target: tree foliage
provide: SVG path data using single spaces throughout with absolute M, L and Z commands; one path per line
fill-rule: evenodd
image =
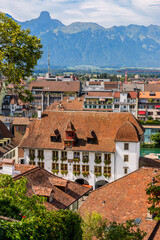
M 81 220 L 78 214 L 75 213 L 71 211 L 66 211 L 60 210 L 62 211 L 50 211 L 52 212 L 46 211 L 42 214 L 42 213 L 38 216 L 27 218 L 22 219 L 20 222 L 10 222 L 0 221 L 0 231 L 2 235 L 0 239 L 3 240 L 13 240 L 17 239 L 22 240 L 73 240 L 82 240 Z
M 149 197 L 148 198 L 148 203 L 150 204 L 149 211 L 155 215 L 155 220 L 160 220 L 160 186 L 159 184 L 160 180 L 160 176 L 158 176 L 160 175 L 156 176 L 156 178 L 154 178 L 152 183 L 149 184 L 147 190 L 146 188 L 146 193 Z
M 8 83 L 14 84 L 14 91 L 22 100 L 27 101 L 32 101 L 32 96 L 29 90 L 25 89 L 24 87 L 20 85 L 22 79 L 24 79 L 32 74 L 34 66 L 36 65 L 38 60 L 42 54 L 41 50 L 42 46 L 39 39 L 35 36 L 30 36 L 30 29 L 22 30 L 20 26 L 13 20 L 5 15 L 5 14 L 0 12 L 0 73 L 6 77 Z
M 155 143 L 155 147 L 159 147 L 160 145 L 160 132 L 157 133 L 152 135 L 151 136 L 151 140 Z
M 102 215 L 99 214 L 95 212 L 91 214 L 86 213 L 84 218 L 83 219 L 82 229 L 83 231 L 83 240 L 92 240 L 93 238 L 94 237 L 99 240 L 141 240 L 145 237 L 146 233 L 145 232 L 140 230 L 134 222 L 133 220 L 127 221 L 125 222 L 127 223 L 122 223 L 122 224 L 114 222 L 110 222 L 105 219 L 103 219 Z
M 26 185 L 28 180 L 24 178 L 14 181 L 12 177 L 8 175 L 2 175 L 4 174 L 0 175 L 0 203 L 3 203 L 3 205 L 0 204 L 1 208 L 0 209 L 0 214 L 9 217 L 17 219 L 21 219 L 24 216 L 29 217 L 33 216 L 37 216 L 42 212 L 45 210 L 45 206 L 42 204 L 45 202 L 45 198 L 34 195 L 30 197 L 26 195 L 27 190 Z

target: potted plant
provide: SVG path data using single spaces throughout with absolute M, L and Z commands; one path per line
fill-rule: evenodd
M 104 173 L 103 175 L 106 177 L 110 178 L 111 176 L 111 174 L 109 173 Z
M 101 163 L 101 159 L 97 158 L 96 157 L 95 162 L 96 164 L 100 164 Z
M 109 159 L 110 160 L 107 159 L 105 160 L 104 161 L 105 165 L 107 165 L 111 164 L 111 160 Z
M 73 160 L 74 162 L 78 162 L 79 164 L 80 158 L 76 157 L 78 158 L 74 158 Z
M 66 170 L 61 170 L 61 174 L 63 175 L 67 175 L 68 173 L 68 171 Z
M 103 174 L 100 172 L 96 172 L 94 173 L 96 177 L 101 176 Z
M 59 172 L 59 170 L 55 169 L 53 170 L 52 171 L 53 174 L 58 174 Z
M 61 157 L 61 160 L 62 162 L 67 160 L 67 157 Z
M 35 157 L 35 154 L 31 155 L 29 155 L 30 159 L 30 161 L 34 161 Z
M 52 157 L 52 161 L 55 162 L 59 161 L 58 160 L 58 157 Z
M 87 157 L 83 157 L 82 162 L 84 163 L 88 163 L 89 162 L 89 158 Z
M 80 171 L 73 171 L 73 173 L 76 177 L 76 175 L 80 175 Z
M 86 177 L 89 175 L 89 171 L 83 171 L 82 174 L 85 178 Z

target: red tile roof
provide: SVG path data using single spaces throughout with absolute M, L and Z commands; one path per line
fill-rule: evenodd
M 116 136 L 115 141 L 124 141 L 122 142 L 128 141 L 129 138 L 132 143 L 132 141 L 135 142 L 139 142 L 140 138 L 139 140 L 139 136 L 137 130 L 133 124 L 129 122 L 125 122 L 119 129 L 117 132 Z
M 0 122 L 0 138 L 13 138 L 13 136 L 6 126 L 1 120 Z
M 146 240 L 149 237 L 155 226 L 157 222 L 155 221 L 147 220 L 147 211 L 148 205 L 146 191 L 147 185 L 152 182 L 152 178 L 160 174 L 160 169 L 150 168 L 142 168 L 130 174 L 100 188 L 92 192 L 80 208 L 79 210 L 82 217 L 86 210 L 89 214 L 94 211 L 102 214 L 104 218 L 106 218 L 110 221 L 116 221 L 120 223 L 127 221 L 125 220 L 140 218 L 141 220 L 139 227 L 147 233 Z M 160 240 L 160 229 L 159 229 L 154 239 L 155 240 Z
M 82 97 L 78 98 L 77 96 L 76 98 L 72 100 L 68 98 L 64 98 L 60 103 L 52 103 L 49 107 L 48 105 L 47 110 L 65 111 L 77 111 L 81 110 L 82 112 L 83 108 L 83 104 L 84 98 Z
M 76 135 L 77 139 L 74 145 L 71 150 L 102 151 L 111 152 L 115 152 L 115 138 L 118 131 L 121 126 L 126 122 L 130 122 L 137 128 L 138 135 L 142 135 L 144 131 L 133 115 L 130 113 L 113 113 L 99 112 L 77 111 L 61 111 L 63 112 L 55 111 L 48 111 L 43 112 L 42 119 L 37 119 L 32 122 L 29 126 L 19 146 L 23 148 L 30 148 L 53 149 L 64 149 L 64 139 L 66 138 L 66 134 L 65 130 L 70 120 L 74 126 L 76 130 Z M 89 133 L 90 128 L 94 131 L 97 141 L 93 144 L 88 144 L 86 140 L 86 133 Z M 58 129 L 61 137 L 61 141 L 51 142 L 50 138 L 50 134 L 54 129 Z M 137 141 L 137 135 L 134 140 L 133 136 L 128 134 L 128 138 L 127 141 Z M 125 128 L 124 131 L 128 131 Z
M 48 92 L 52 91 L 53 92 L 79 92 L 80 90 L 80 82 L 78 81 L 47 81 L 43 80 L 45 81 L 32 81 L 29 87 L 29 90 L 35 91 L 34 90 L 33 88 L 40 87 L 42 87 L 42 91 Z
M 58 186 L 63 186 L 67 182 L 64 179 L 54 175 L 46 170 L 39 167 L 35 167 L 35 168 L 14 177 L 15 180 L 19 179 L 23 177 L 26 177 L 28 181 L 27 186 L 27 194 L 28 196 L 32 196 L 36 192 L 37 195 L 49 196 L 50 192 L 51 194 L 51 188 L 52 190 L 53 201 L 49 203 L 49 201 L 45 204 L 48 210 L 52 210 L 54 209 L 58 210 L 61 209 L 65 209 L 68 207 L 77 200 L 90 191 L 90 188 L 89 188 L 68 180 L 67 183 L 67 190 L 66 192 L 58 188 Z
M 53 190 L 52 188 L 37 186 L 32 186 L 32 189 L 35 194 L 35 195 L 44 196 L 48 196 L 48 198 L 51 194 Z
M 134 98 L 132 99 L 138 98 L 138 93 L 136 92 L 128 92 L 128 97 L 130 98 Z M 115 92 L 114 94 L 114 98 L 120 98 L 120 92 Z
M 25 117 L 16 117 L 12 118 L 13 120 L 12 126 L 13 125 L 23 125 L 27 126 L 31 121 L 32 119 Z

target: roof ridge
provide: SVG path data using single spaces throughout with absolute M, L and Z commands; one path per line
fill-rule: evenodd
M 23 176 L 29 173 L 30 172 L 36 171 L 41 168 L 38 166 L 36 166 L 36 167 L 26 171 L 20 174 L 19 174 L 13 178 L 15 179 L 19 177 Z

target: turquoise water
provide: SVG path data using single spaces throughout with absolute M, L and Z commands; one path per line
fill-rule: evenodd
M 149 155 L 147 154 L 153 153 L 160 154 L 160 148 L 141 148 L 140 151 L 140 156 Z

